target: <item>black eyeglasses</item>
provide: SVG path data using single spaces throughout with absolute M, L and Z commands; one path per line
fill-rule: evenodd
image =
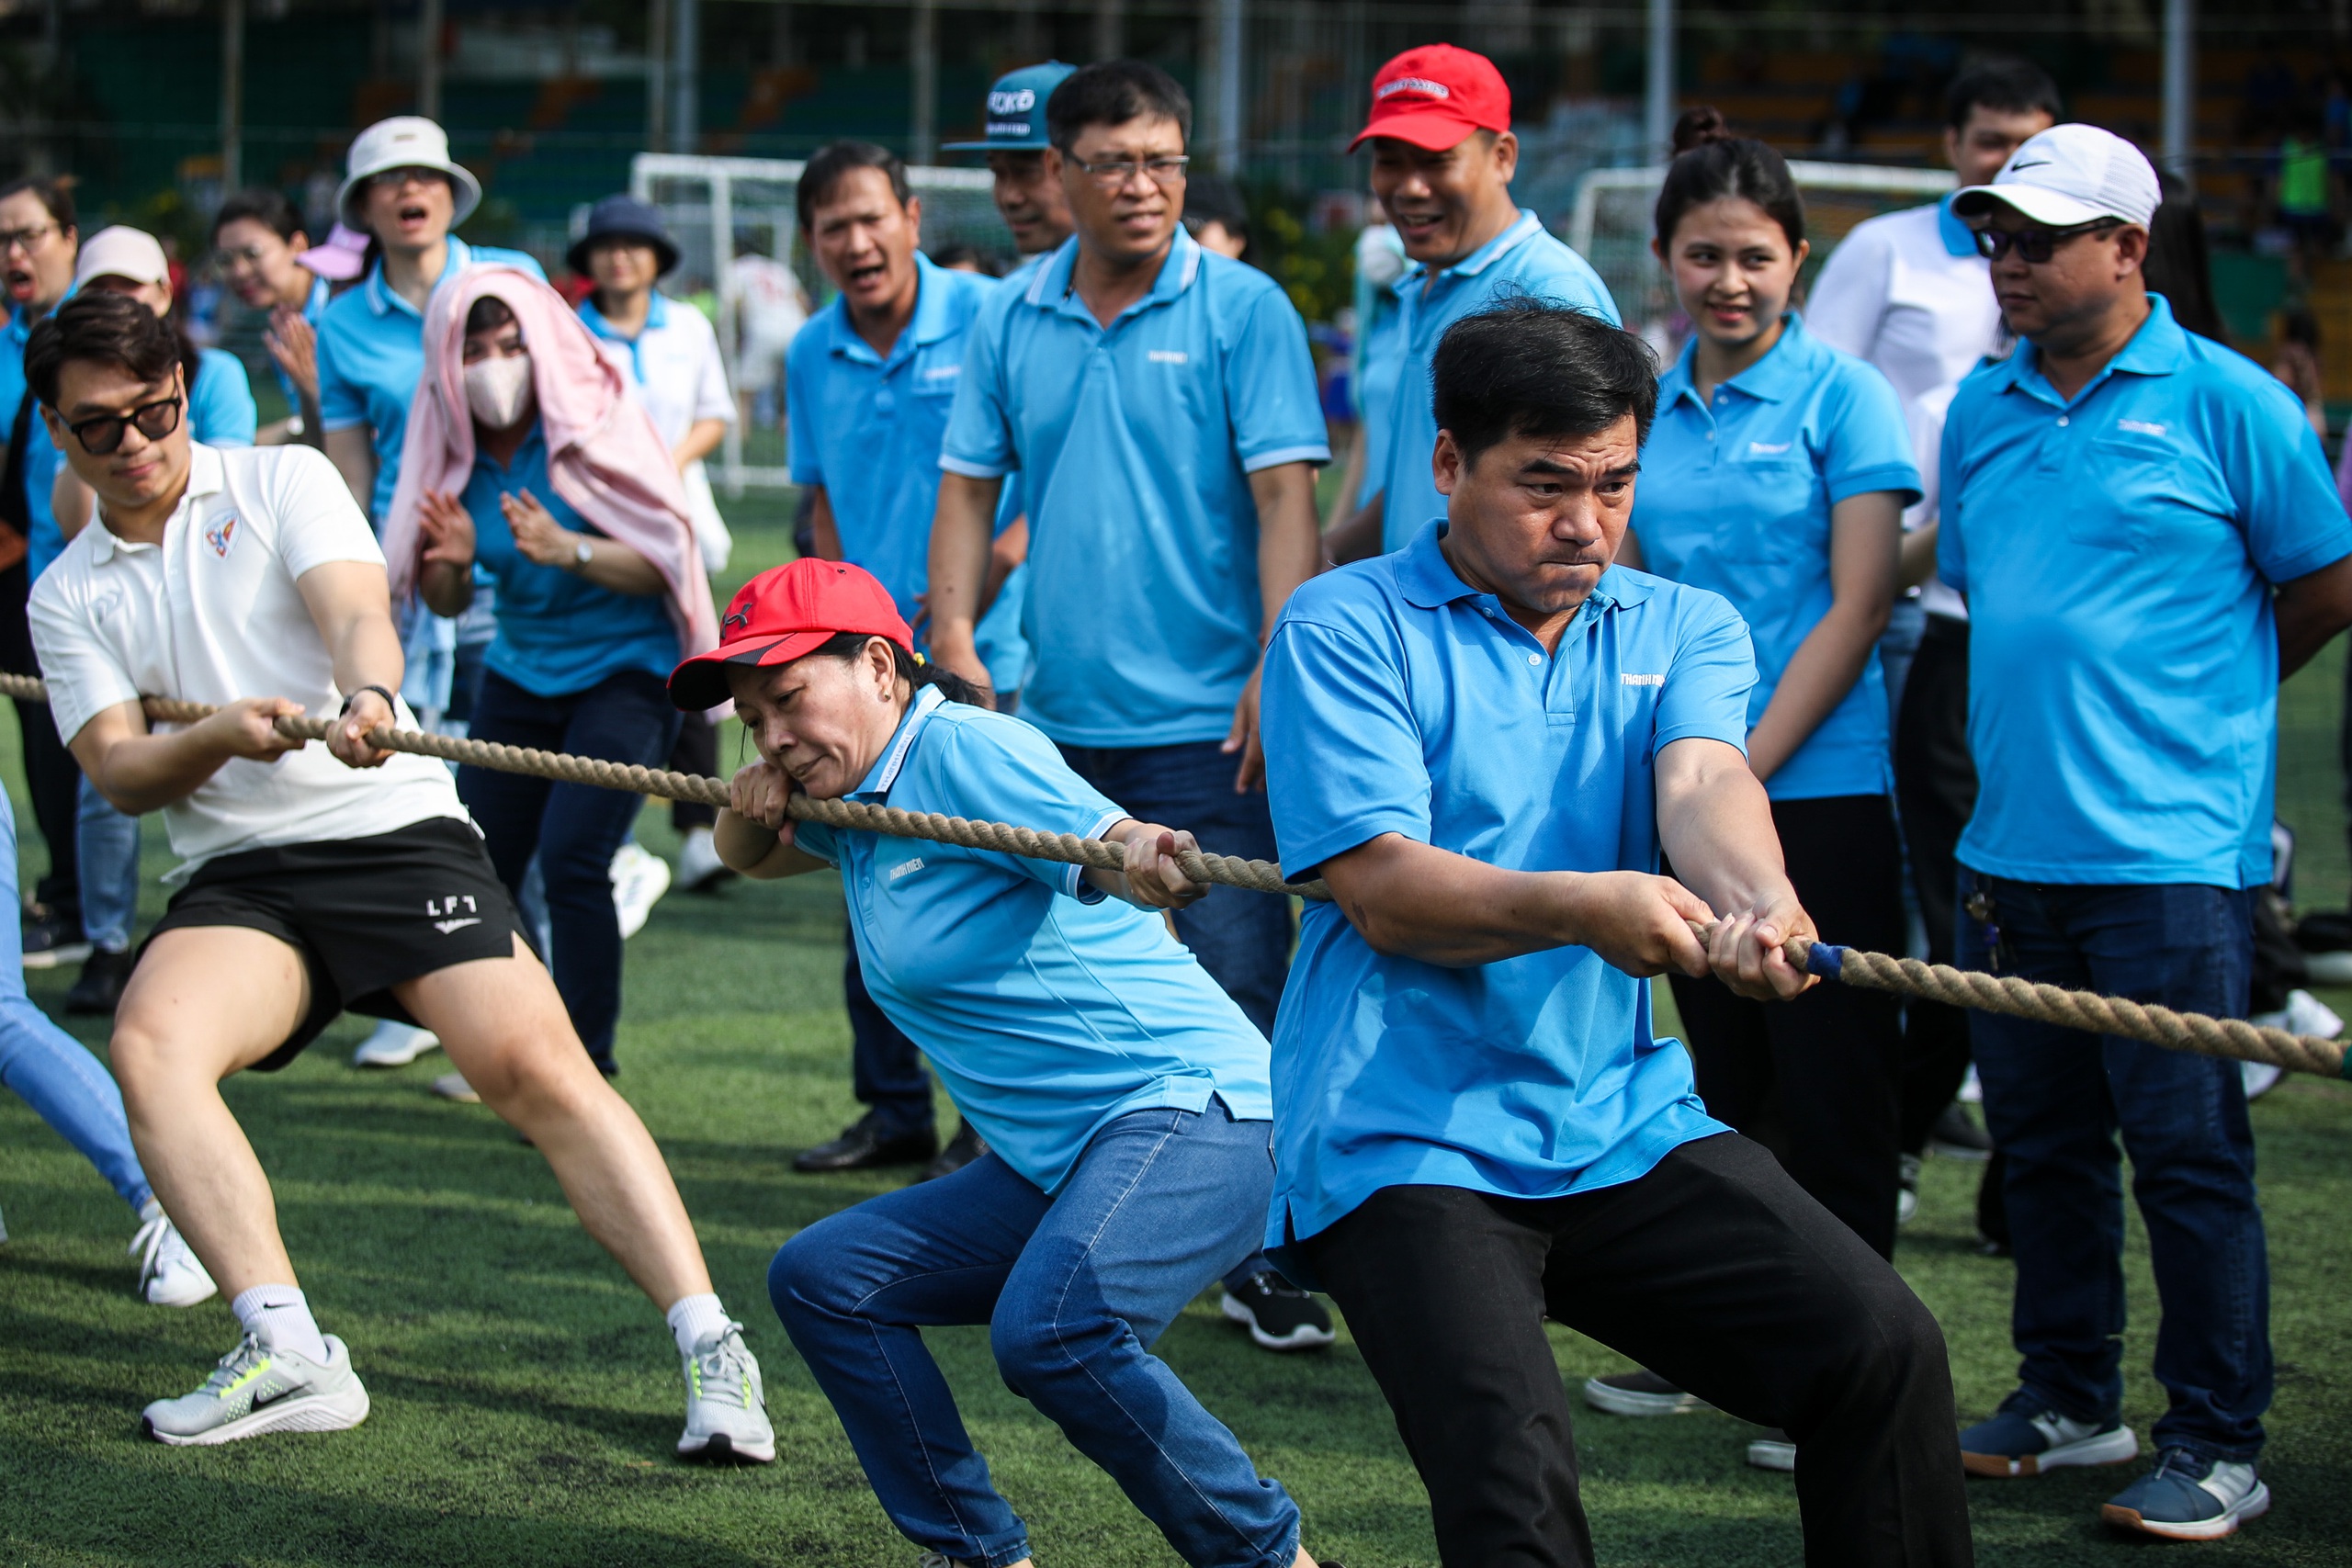
M 1180 155 L 1157 155 L 1145 158 L 1113 159 L 1091 162 L 1071 156 L 1068 161 L 1104 190 L 1121 190 L 1140 175 L 1148 175 L 1152 182 L 1164 189 L 1185 180 L 1190 157 Z
M 141 405 L 126 415 L 104 415 L 68 423 L 67 427 L 87 454 L 95 457 L 111 455 L 120 447 L 128 426 L 135 425 L 149 441 L 158 440 L 172 434 L 179 425 L 185 400 L 177 396 Z
M 2072 239 L 2120 227 L 2120 220 L 2102 219 L 2083 224 L 2055 229 L 2036 227 L 2015 231 L 1989 229 L 1975 231 L 1975 245 L 1981 256 L 1998 263 L 2013 249 L 2028 265 L 2048 264 L 2057 248 Z

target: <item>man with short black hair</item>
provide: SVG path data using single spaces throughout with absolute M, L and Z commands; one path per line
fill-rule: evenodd
M 374 748 L 372 730 L 415 721 L 395 696 L 403 671 L 380 549 L 333 465 L 306 446 L 221 450 L 191 442 L 175 336 L 141 305 L 116 294 L 78 296 L 33 331 L 25 376 L 52 439 L 98 501 L 98 513 L 36 586 L 29 615 L 57 725 L 88 777 L 118 810 L 162 810 L 182 864 L 173 902 L 142 950 L 117 1012 L 111 1052 L 141 1158 L 165 1208 L 231 1303 L 245 1335 L 198 1392 L 147 1406 L 143 1429 L 164 1443 L 212 1445 L 275 1430 L 341 1430 L 365 1419 L 369 1401 L 341 1340 L 322 1335 L 278 1234 L 268 1179 L 219 1089 L 232 1073 L 283 1067 L 346 1008 L 432 1028 L 479 1095 L 543 1152 L 587 1227 L 668 1315 L 688 1381 L 688 1422 L 677 1451 L 690 1459 L 773 1459 L 757 1364 L 718 1302 L 676 1188 L 644 1125 L 590 1064 L 440 761 Z M 150 730 L 141 694 L 222 705 L 202 721 Z M 339 711 L 323 751 L 284 737 L 274 721 L 306 712 Z
M 1547 231 L 1535 213 L 1520 206 L 1510 192 L 1519 158 L 1509 86 L 1491 60 L 1469 51 L 1439 43 L 1409 50 L 1389 61 L 1374 78 L 1368 118 L 1351 147 L 1373 145 L 1371 185 L 1412 264 L 1393 287 L 1403 315 L 1385 346 L 1404 360 L 1389 409 L 1385 473 L 1365 477 L 1370 498 L 1353 518 L 1333 529 L 1326 544 L 1331 559 L 1343 562 L 1400 548 L 1445 507 L 1430 474 L 1437 427 L 1430 407 L 1428 365 L 1449 325 L 1511 297 L 1532 297 L 1590 310 L 1614 324 L 1620 318 L 1607 287 L 1582 256 Z
M 809 158 L 797 190 L 801 226 L 820 266 L 840 292 L 795 338 L 786 369 L 792 479 L 811 495 L 817 556 L 863 566 L 881 581 L 910 625 L 922 625 L 933 520 L 941 481 L 939 454 L 964 368 L 969 330 L 997 280 L 936 266 L 920 251 L 922 209 L 898 155 L 874 143 L 842 140 Z M 918 1048 L 871 1000 L 854 942 L 844 959 L 844 994 L 853 1025 L 854 1092 L 867 1111 L 836 1138 L 795 1156 L 796 1169 L 816 1172 L 930 1161 L 939 1151 L 931 1078 Z
M 1589 1564 L 1567 1400 L 1543 1324 L 1547 1317 L 1598 1339 L 1722 1408 L 1793 1437 L 1808 1563 L 1965 1564 L 1971 1556 L 1945 1348 L 1934 1320 L 1886 1262 L 1792 1180 L 1770 1154 L 1706 1116 L 1684 1051 L 1652 1035 L 1647 975 L 1711 973 L 1744 996 L 1786 999 L 1813 983 L 1781 950 L 1815 930 L 1784 874 L 1768 802 L 1744 755 L 1754 664 L 1746 626 L 1724 599 L 1617 566 L 1657 385 L 1646 346 L 1589 311 L 1529 301 L 1464 318 L 1444 334 L 1433 362 L 1436 482 L 1449 507 L 1398 552 L 1325 574 L 1295 593 L 1268 649 L 1265 716 L 1271 795 L 1285 871 L 1325 879 L 1334 901 L 1310 905 L 1272 1048 L 1277 1178 L 1267 1241 L 1285 1272 L 1319 1280 L 1338 1301 L 1429 1490 L 1442 1561 L 1451 1568 Z M 1688 886 L 1654 874 L 1662 844 Z M 1689 922 L 1717 921 L 1704 944 Z
M 986 682 L 971 637 L 1003 476 L 1019 468 L 1032 529 L 1027 631 L 1036 658 L 1022 715 L 1056 740 L 1080 775 L 1133 811 L 1190 826 L 1215 852 L 1272 857 L 1257 735 L 1257 674 L 1263 630 L 1317 562 L 1313 468 L 1329 457 L 1303 321 L 1278 285 L 1261 272 L 1208 252 L 1181 228 L 1192 105 L 1181 86 L 1155 66 L 1126 60 L 1087 66 L 1068 78 L 1048 100 L 1049 164 L 1065 187 L 1076 235 L 1020 288 L 1001 290 L 977 321 L 945 445 L 931 568 L 932 654 L 958 674 Z M 1272 1026 L 1291 942 L 1286 899 L 1228 890 L 1175 917 L 1179 936 L 1260 1028 Z
M 2159 183 L 2143 153 L 2109 131 L 2070 123 L 2030 138 L 1989 183 L 1960 191 L 1952 208 L 1973 225 L 2018 352 L 1964 381 L 1950 410 L 1942 444 L 1940 574 L 1972 606 L 1968 736 L 1983 787 L 1960 846 L 1960 965 L 2213 1016 L 2244 1018 L 2249 1002 L 2255 892 L 2271 879 L 2278 683 L 2352 622 L 2352 529 L 2301 403 L 2261 367 L 2183 328 L 2142 277 Z M 2104 1505 L 2110 1525 L 2166 1539 L 2218 1539 L 2267 1510 L 2271 1495 L 2256 1472 L 2273 1387 L 2267 1246 L 2243 1077 L 2237 1062 L 1974 1011 L 1970 1025 L 1989 1129 L 2006 1162 L 2005 1199 L 2017 1269 L 2012 1326 L 2019 1383 L 1995 1414 L 1961 1434 L 1970 1472 L 2002 1478 L 2137 1461 L 2138 1438 L 2121 1420 L 2125 1312 L 2120 1156 L 2128 1152 L 2163 1314 L 2153 1361 L 2169 1404 L 2153 1428 L 2155 1465 Z

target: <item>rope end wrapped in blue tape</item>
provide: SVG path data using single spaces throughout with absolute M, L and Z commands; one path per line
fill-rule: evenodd
M 1809 973 L 1826 979 L 1837 980 L 1842 978 L 1842 965 L 1848 950 L 1844 947 L 1815 941 L 1809 948 L 1805 966 Z

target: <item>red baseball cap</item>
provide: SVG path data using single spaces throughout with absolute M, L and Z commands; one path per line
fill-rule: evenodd
M 912 633 L 886 590 L 869 572 L 853 564 L 804 558 L 758 574 L 735 594 L 721 620 L 719 646 L 680 662 L 670 678 L 668 690 L 675 707 L 695 712 L 725 704 L 730 696 L 725 667 L 731 664 L 774 667 L 797 660 L 843 632 L 884 637 L 912 654 Z
M 1408 49 L 1387 62 L 1373 80 L 1371 117 L 1350 150 L 1374 137 L 1393 137 L 1430 151 L 1449 150 L 1480 129 L 1500 133 L 1510 130 L 1510 98 L 1508 85 L 1492 62 L 1483 55 L 1444 43 Z

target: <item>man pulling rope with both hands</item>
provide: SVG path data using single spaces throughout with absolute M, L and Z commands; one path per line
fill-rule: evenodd
M 241 1319 L 245 1337 L 196 1393 L 147 1406 L 144 1429 L 168 1444 L 216 1444 L 274 1430 L 340 1430 L 365 1419 L 369 1403 L 344 1342 L 321 1333 L 278 1233 L 267 1178 L 217 1087 L 231 1073 L 283 1067 L 346 1007 L 432 1028 L 481 1098 L 543 1151 L 582 1222 L 670 1319 L 689 1385 L 683 1456 L 768 1461 L 775 1452 L 757 1364 L 718 1300 L 676 1188 L 644 1125 L 591 1065 L 440 762 L 378 750 L 367 738 L 381 725 L 413 722 L 392 697 L 403 671 L 380 549 L 329 463 L 306 446 L 223 452 L 191 443 L 174 339 L 144 308 L 110 295 L 85 295 L 40 324 L 26 349 L 27 378 L 59 448 L 99 500 L 100 514 L 43 579 L 30 614 L 55 720 L 86 774 L 119 810 L 165 812 L 182 884 L 127 985 L 111 1044 L 135 1143 L 159 1197 Z M 187 728 L 150 733 L 141 694 L 226 705 Z M 279 732 L 278 717 L 333 709 L 350 694 L 322 752 Z

